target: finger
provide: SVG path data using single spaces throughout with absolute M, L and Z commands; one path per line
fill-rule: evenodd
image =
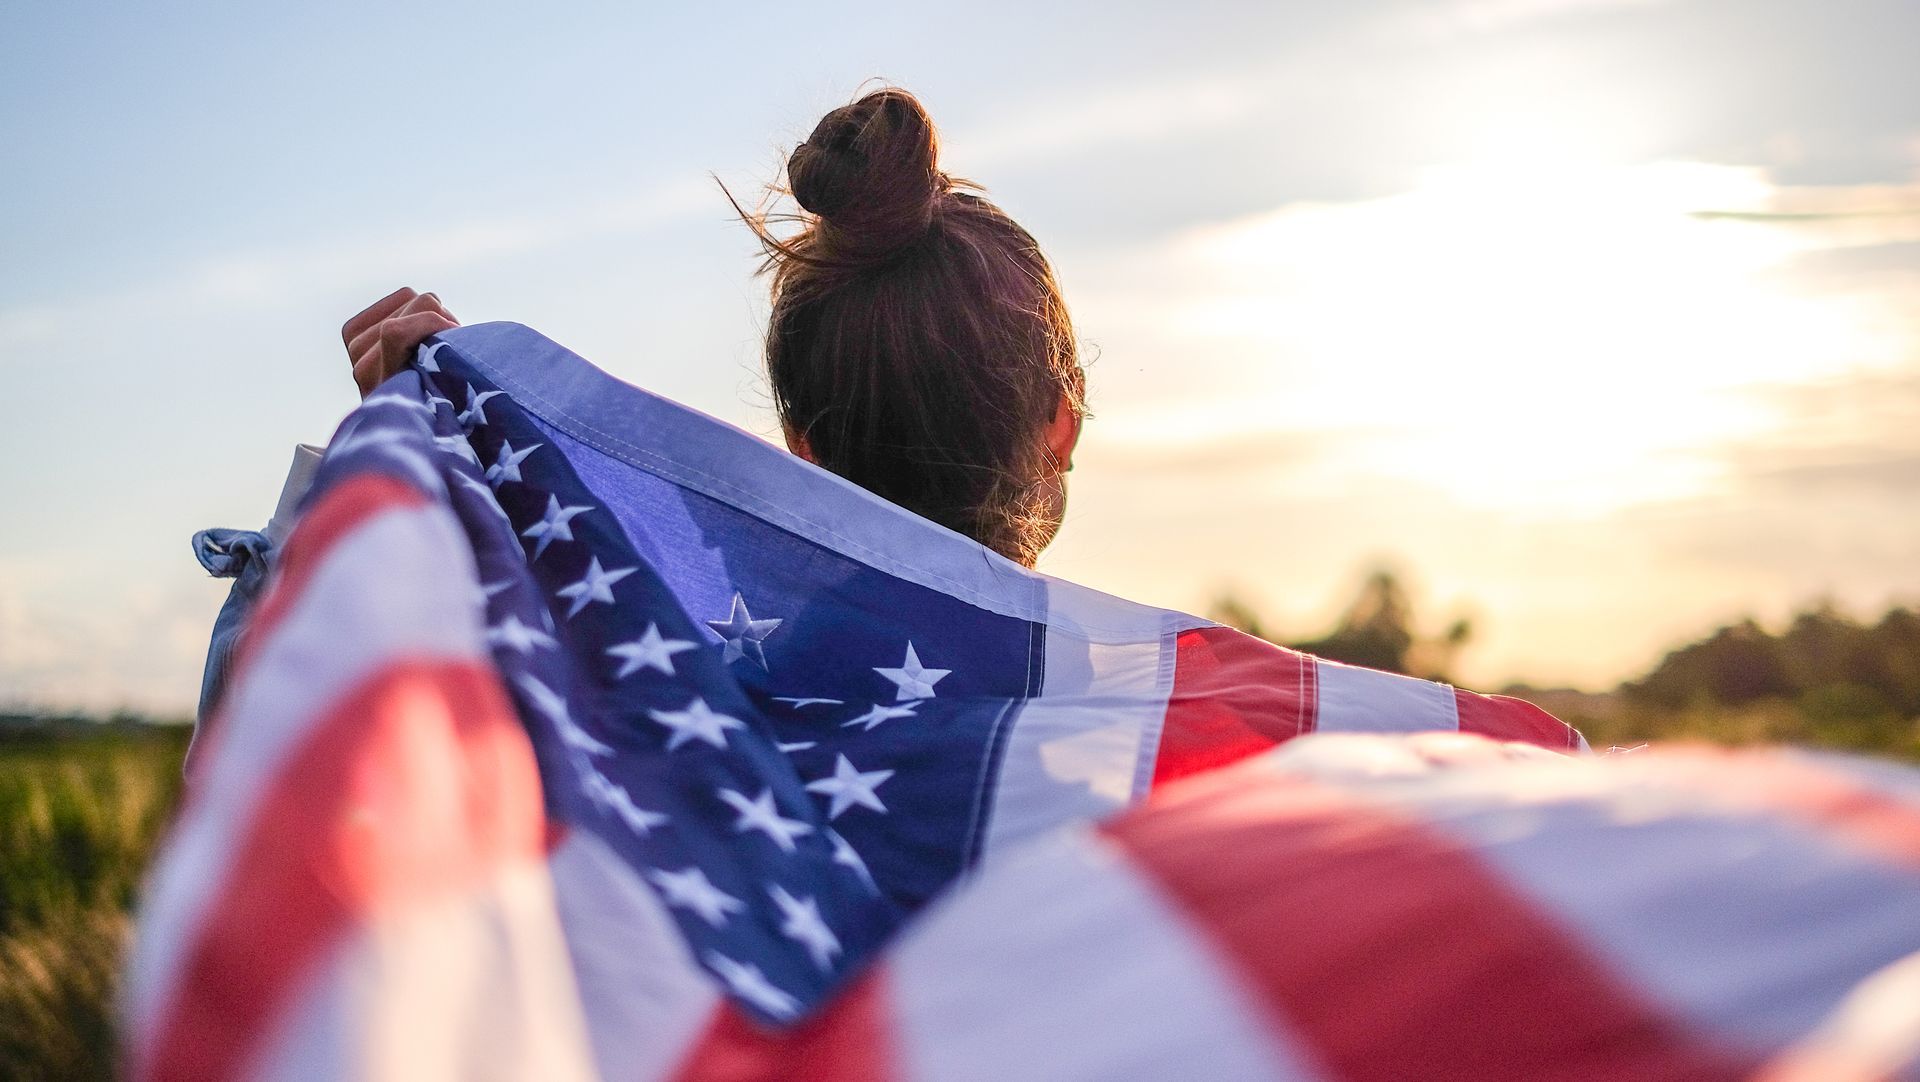
M 357 358 L 371 348 L 373 343 L 384 338 L 386 324 L 403 317 L 422 314 L 436 314 L 454 326 L 459 325 L 436 299 L 428 300 L 431 294 L 418 296 L 408 301 L 379 322 L 364 329 L 347 343 L 347 350 L 351 358 Z M 429 334 L 447 328 L 442 327 Z
M 450 319 L 454 318 L 435 293 L 426 293 L 419 295 L 402 306 L 392 314 L 396 316 L 414 314 L 426 311 L 436 312 Z
M 376 348 L 385 318 L 364 329 L 346 343 L 347 352 L 351 360 L 355 363 L 367 352 Z
M 412 359 L 418 346 L 426 337 L 458 325 L 435 312 L 424 312 L 405 317 L 390 318 L 362 336 L 366 341 L 365 348 L 351 356 L 353 376 L 363 398 L 392 376 L 404 370 Z
M 372 393 L 381 381 L 380 358 L 377 351 L 372 351 L 354 362 L 352 371 L 354 380 L 363 399 Z
M 366 330 L 372 327 L 415 298 L 418 294 L 411 287 L 402 287 L 375 302 L 347 321 L 342 327 L 342 338 L 344 342 L 350 342 Z
M 427 337 L 456 326 L 453 321 L 436 312 L 423 312 L 388 320 L 381 323 L 380 350 L 391 373 L 401 370 L 412 360 L 418 347 Z

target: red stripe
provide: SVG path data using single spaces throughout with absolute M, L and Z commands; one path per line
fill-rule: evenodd
M 1428 829 L 1327 789 L 1248 770 L 1200 778 L 1102 828 L 1217 945 L 1282 1031 L 1340 1079 L 1572 1080 L 1718 1079 L 1743 1077 L 1754 1065 L 1689 1037 L 1593 962 L 1576 942 L 1518 898 L 1470 853 Z
M 1181 632 L 1176 638 L 1176 669 L 1153 776 L 1153 786 L 1226 765 L 1267 749 L 1312 729 L 1316 697 L 1313 659 L 1226 627 L 1208 627 Z
M 394 478 L 372 474 L 355 476 L 326 491 L 298 520 L 289 540 L 273 554 L 273 578 L 236 641 L 227 692 L 211 717 L 201 719 L 195 741 L 199 746 L 191 762 L 204 765 L 218 757 L 216 749 L 232 690 L 240 684 L 261 644 L 304 594 L 306 586 L 336 543 L 373 517 L 387 511 L 423 506 L 428 500 L 420 491 Z M 197 785 L 188 790 L 189 802 Z
M 476 662 L 396 662 L 336 704 L 266 790 L 231 864 L 234 871 L 197 921 L 198 939 L 183 955 L 179 982 L 164 1010 L 139 1075 L 152 1079 L 222 1080 L 237 1076 L 277 1017 L 331 947 L 367 916 L 466 890 L 511 860 L 540 858 L 545 840 L 540 790 L 531 747 L 494 672 Z
M 884 1082 L 895 1077 L 893 1037 L 886 1011 L 885 970 L 875 968 L 837 995 L 823 1012 L 796 1028 L 783 1033 L 763 1029 L 729 1000 L 716 1009 L 708 1029 L 675 1075 L 677 1082 L 837 1082 Z
M 1580 747 L 1580 733 L 1543 709 L 1525 700 L 1507 696 L 1485 695 L 1454 689 L 1460 731 L 1482 735 L 1504 741 L 1517 741 L 1555 750 L 1574 750 Z
M 417 489 L 397 479 L 382 475 L 364 474 L 353 477 L 328 490 L 298 521 L 287 541 L 275 554 L 275 582 L 250 618 L 236 655 L 236 674 L 241 672 L 257 641 L 263 641 L 303 594 L 306 586 L 337 542 L 380 513 L 425 505 L 428 498 Z

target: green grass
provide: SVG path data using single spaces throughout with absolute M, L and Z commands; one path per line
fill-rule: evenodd
M 139 887 L 157 838 L 179 796 L 186 731 L 157 727 L 147 732 L 120 731 L 83 738 L 0 732 L 0 1079 L 112 1078 L 116 1059 L 114 1015 L 118 979 Z
M 1676 709 L 1650 704 L 1621 693 L 1588 694 L 1517 689 L 1513 692 L 1536 703 L 1582 731 L 1596 751 L 1641 744 L 1693 741 L 1730 746 L 1789 745 L 1868 755 L 1920 764 L 1920 718 L 1906 717 L 1869 692 L 1849 685 L 1830 685 L 1793 698 L 1772 697 L 1734 706 L 1704 702 Z
M 0 727 L 0 1080 L 111 1078 L 116 1066 L 115 1017 L 117 986 L 141 882 L 156 843 L 181 793 L 180 765 L 188 735 L 184 727 L 68 725 L 59 735 Z M 1824 691 L 1795 700 L 1772 699 L 1737 707 L 1704 705 L 1684 710 L 1661 710 L 1617 694 L 1525 693 L 1585 732 L 1597 750 L 1615 744 L 1694 739 L 1726 744 L 1785 743 L 1834 748 L 1920 762 L 1920 727 L 1870 695 Z

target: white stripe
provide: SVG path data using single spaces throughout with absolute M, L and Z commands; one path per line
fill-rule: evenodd
M 1780 1058 L 1763 1076 L 1781 1082 L 1804 1082 L 1840 1074 L 1847 1078 L 1872 1079 L 1920 1078 L 1920 952 L 1908 956 L 1865 979 L 1815 1031 Z
M 1098 822 L 1125 808 L 1136 798 L 1132 789 L 1143 745 L 1142 704 L 1152 700 L 1113 698 L 1054 699 L 1038 698 L 1021 705 L 1007 739 L 982 852 L 984 859 L 992 859 L 1043 833 L 1073 822 Z
M 1251 1005 L 1254 995 L 1238 986 L 1207 943 L 1108 844 L 1085 831 L 1065 831 L 1013 853 L 927 915 L 896 947 L 887 974 L 904 1077 L 929 1080 L 1154 1080 L 1179 1078 L 1293 1080 L 1315 1077 Z
M 197 941 L 202 911 L 226 886 L 229 865 L 265 791 L 317 722 L 329 715 L 338 702 L 393 659 L 485 659 L 483 630 L 470 600 L 476 581 L 470 549 L 448 510 L 436 505 L 379 512 L 339 539 L 321 559 L 299 597 L 226 695 L 211 759 L 201 762 L 200 782 L 148 885 L 127 985 L 127 1003 L 134 1031 L 146 1040 L 175 979 L 180 956 Z
M 1565 758 L 1560 753 L 1532 744 L 1497 741 L 1479 734 L 1431 733 L 1410 734 L 1309 733 L 1276 746 L 1260 755 L 1263 768 L 1329 785 L 1367 782 L 1390 777 L 1427 776 L 1439 771 L 1461 770 L 1509 762 L 1533 760 L 1550 761 Z
M 1442 770 L 1423 778 L 1381 778 L 1349 785 L 1347 791 L 1411 814 L 1466 844 L 1512 888 L 1585 943 L 1591 955 L 1657 1004 L 1728 1044 L 1765 1054 L 1813 1028 L 1862 978 L 1920 947 L 1920 874 L 1887 865 L 1798 823 L 1719 806 L 1710 793 L 1633 776 L 1628 761 L 1559 758 L 1497 767 Z
M 1043 685 L 1040 697 L 1019 705 L 1003 749 L 982 855 L 987 857 L 1066 823 L 1100 821 L 1143 797 L 1149 784 L 1173 677 L 1175 614 L 1134 604 L 1067 583 L 1049 580 Z
M 359 1073 L 363 1055 L 352 1039 L 353 996 L 358 990 L 355 982 L 338 979 L 339 956 L 347 951 L 347 943 L 333 945 L 316 971 L 316 977 L 297 993 L 245 1068 L 235 1072 L 237 1077 L 265 1082 L 303 1082 L 308 1079 L 351 1079 Z
M 1457 702 L 1452 688 L 1446 685 L 1382 671 L 1351 666 L 1316 658 L 1317 698 L 1315 730 L 1322 732 L 1385 732 L 1458 731 Z
M 1824 772 L 1838 775 L 1887 799 L 1920 811 L 1920 771 L 1908 764 L 1860 755 L 1840 754 L 1782 747 L 1777 753 L 1790 760 L 1806 762 Z
M 1041 623 L 1055 599 L 1056 580 L 1016 564 L 963 535 L 936 524 L 734 426 L 625 383 L 528 327 L 510 323 L 485 323 L 454 328 L 441 336 L 472 366 L 543 423 L 627 465 L 712 498 L 878 570 L 950 595 L 987 611 Z M 1104 642 L 1125 640 L 1142 612 L 1162 611 L 1108 597 L 1106 605 L 1083 613 L 1084 629 Z M 1182 614 L 1168 613 L 1188 627 L 1207 623 Z
M 364 925 L 334 951 L 299 1004 L 243 1076 L 278 1080 L 342 1079 L 426 1082 L 471 1078 L 581 1080 L 597 1077 L 591 1064 L 578 999 L 555 907 L 554 886 L 543 863 L 524 860 L 497 873 L 481 892 L 420 907 Z
M 559 912 L 582 1003 L 595 1062 L 602 1078 L 641 1082 L 670 1076 L 702 1035 L 720 1001 L 711 979 L 696 965 L 679 930 L 652 890 L 603 842 L 584 832 L 574 831 L 550 862 L 559 900 Z

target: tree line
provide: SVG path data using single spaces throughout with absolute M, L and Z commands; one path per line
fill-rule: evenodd
M 1504 690 L 1529 698 L 1581 728 L 1597 747 L 1655 740 L 1702 739 L 1722 743 L 1790 743 L 1846 749 L 1920 760 L 1920 612 L 1896 605 L 1872 620 L 1856 620 L 1826 600 L 1797 611 L 1778 633 L 1746 617 L 1668 652 L 1645 673 L 1598 694 L 1517 686 Z M 1455 620 L 1432 634 L 1420 631 L 1406 587 L 1392 569 L 1373 570 L 1331 630 L 1316 639 L 1292 639 L 1272 633 L 1245 602 L 1224 594 L 1207 613 L 1212 619 L 1320 657 L 1444 681 L 1474 631 L 1467 620 Z

